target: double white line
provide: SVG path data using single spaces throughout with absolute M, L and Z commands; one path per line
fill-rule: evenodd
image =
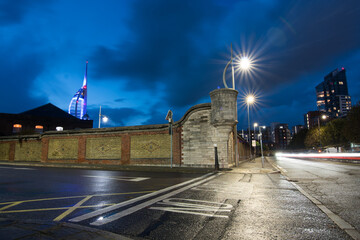
M 123 217 L 131 214 L 144 208 L 157 202 L 165 199 L 180 193 L 184 191 L 199 185 L 216 177 L 222 173 L 214 174 L 210 173 L 200 177 L 178 184 L 146 195 L 117 204 L 89 213 L 73 218 L 68 221 L 73 222 L 78 222 L 98 216 L 128 205 L 135 203 L 140 201 L 172 190 L 186 185 L 185 187 L 178 189 L 135 206 L 124 210 L 112 215 L 108 217 L 104 217 L 100 216 L 97 220 L 89 224 L 97 226 L 109 223 Z

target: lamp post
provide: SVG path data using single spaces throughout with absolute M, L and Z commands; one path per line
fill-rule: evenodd
M 260 143 L 261 147 L 261 156 L 262 164 L 262 168 L 264 168 L 264 160 L 263 151 L 262 136 L 261 128 L 265 128 L 264 129 L 267 127 L 263 126 L 259 126 Z
M 254 158 L 256 158 L 256 149 L 257 151 L 256 146 L 256 128 L 258 125 L 258 123 L 254 123 L 254 138 L 255 142 L 254 151 Z
M 248 117 L 248 130 L 249 134 L 248 135 L 248 139 L 250 154 L 250 158 L 252 157 L 251 148 L 251 136 L 250 121 L 250 117 L 249 108 L 250 104 L 251 104 L 255 102 L 255 97 L 252 95 L 248 95 L 246 98 L 247 107 Z
M 319 139 L 319 143 L 320 149 L 322 147 L 321 140 L 321 136 L 320 121 L 320 115 L 318 118 L 318 127 Z M 321 119 L 325 120 L 327 117 L 327 115 L 321 115 Z
M 108 117 L 104 115 L 101 114 L 101 107 L 100 105 L 99 113 L 99 117 L 98 128 L 102 127 L 101 126 L 101 119 L 105 124 L 108 120 Z
M 229 66 L 231 63 L 232 77 L 232 89 L 235 90 L 235 82 L 234 71 L 234 67 L 233 63 L 234 63 L 233 53 L 232 44 L 231 45 L 231 58 L 227 64 L 223 72 L 223 81 L 225 88 L 229 88 L 226 82 L 226 73 Z M 246 70 L 250 69 L 251 65 L 251 60 L 246 57 L 242 57 L 239 62 L 240 69 L 245 70 Z M 235 165 L 238 166 L 238 149 L 237 130 L 237 125 L 235 125 L 233 130 L 235 134 L 234 135 L 234 141 L 236 142 L 235 151 Z M 236 110 L 236 116 L 237 114 L 237 108 Z

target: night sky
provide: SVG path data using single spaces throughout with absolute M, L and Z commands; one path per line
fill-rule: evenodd
M 183 0 L 179 1 L 159 0 L 103 0 L 99 1 L 85 0 L 0 0 L 0 113 L 19 113 L 45 104 L 49 102 L 67 111 L 70 100 L 82 84 L 86 60 L 88 60 L 88 114 L 97 126 L 99 106 L 110 121 L 102 127 L 166 123 L 165 117 L 168 110 L 172 108 L 175 120 L 179 120 L 192 105 L 210 102 L 209 92 L 219 87 L 223 88 L 222 73 L 230 57 L 231 42 L 236 55 L 249 55 L 253 60 L 253 69 L 249 72 L 235 71 L 236 88 L 239 92 L 238 104 L 239 122 L 238 129 L 247 128 L 247 110 L 243 103 L 246 93 L 255 93 L 257 101 L 250 113 L 251 120 L 266 126 L 275 121 L 291 125 L 303 124 L 303 114 L 316 108 L 315 86 L 321 82 L 326 74 L 339 67 L 346 68 L 349 91 L 354 104 L 360 101 L 360 0 L 238 0 Z M 231 85 L 231 71 L 228 75 L 228 85 Z

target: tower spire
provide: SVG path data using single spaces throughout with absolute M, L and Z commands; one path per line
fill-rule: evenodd
M 84 78 L 82 87 L 77 91 L 70 102 L 69 109 L 68 113 L 80 119 L 84 119 L 86 120 L 90 118 L 87 114 L 87 71 L 88 61 L 86 61 L 86 66 Z

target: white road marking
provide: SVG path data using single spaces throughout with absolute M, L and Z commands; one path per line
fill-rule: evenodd
M 91 223 L 90 225 L 100 226 L 119 219 L 123 217 L 131 214 L 155 203 L 175 195 L 180 193 L 186 190 L 201 184 L 212 179 L 216 177 L 221 174 L 218 173 L 218 174 L 208 177 L 202 180 L 186 186 L 177 190 L 171 192 L 145 202 L 135 206 L 127 209 L 116 214 L 114 214 L 108 217 L 103 218 L 102 220 L 98 219 L 97 221 Z
M 29 168 L 24 168 L 18 167 L 20 168 L 12 167 L 0 167 L 1 168 L 6 169 L 21 170 L 35 170 L 37 169 Z
M 84 177 L 100 178 L 107 179 L 118 180 L 122 181 L 126 181 L 137 182 L 147 180 L 151 178 L 139 177 L 126 177 L 120 176 L 122 177 L 117 177 L 99 176 L 93 175 L 95 176 L 89 175 L 81 175 Z
M 164 189 L 151 193 L 141 196 L 137 198 L 131 199 L 127 201 L 116 204 L 112 206 L 101 209 L 70 219 L 69 221 L 74 222 L 78 222 L 97 216 L 117 209 L 137 202 L 160 194 L 164 192 L 169 191 L 174 189 L 191 183 L 205 178 L 212 174 L 213 173 L 209 173 L 202 176 L 182 183 L 168 187 Z
M 225 215 L 216 215 L 216 213 L 222 212 L 230 212 L 233 208 L 233 206 L 229 204 L 223 203 L 212 202 L 199 200 L 189 199 L 173 198 L 169 198 L 157 203 L 157 204 L 168 205 L 165 207 L 152 207 L 149 209 L 166 211 L 180 213 L 206 216 L 210 217 L 229 218 Z

